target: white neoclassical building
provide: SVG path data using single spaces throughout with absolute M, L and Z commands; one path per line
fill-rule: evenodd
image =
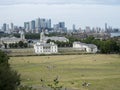
M 40 41 L 34 44 L 34 50 L 36 54 L 53 54 L 58 53 L 58 47 L 55 43 L 51 42 L 50 43 L 46 43 L 44 32 L 41 32 L 40 39 Z
M 98 51 L 97 46 L 93 44 L 89 44 L 78 42 L 74 42 L 73 44 L 73 48 L 76 49 L 77 49 L 88 52 L 89 53 L 96 53 Z

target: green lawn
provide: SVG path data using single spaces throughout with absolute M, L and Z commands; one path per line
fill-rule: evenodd
M 11 66 L 14 69 L 18 71 L 21 75 L 22 84 L 24 85 L 28 85 L 39 88 L 41 85 L 41 81 L 40 83 L 41 78 L 45 80 L 48 84 L 49 83 L 56 77 L 58 77 L 60 81 L 60 85 L 61 84 L 65 87 L 67 87 L 80 90 L 120 90 L 120 55 L 97 55 L 91 54 L 93 55 L 70 55 L 52 56 L 39 56 L 21 57 L 11 57 L 9 63 L 10 61 Z M 87 87 L 82 86 L 83 81 L 91 84 Z

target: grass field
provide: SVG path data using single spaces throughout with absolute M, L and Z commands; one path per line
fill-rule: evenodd
M 99 55 L 101 54 L 96 55 L 92 54 L 93 55 L 69 55 L 51 56 L 40 56 L 22 57 L 11 57 L 9 63 L 10 63 L 12 68 L 18 71 L 21 75 L 22 84 L 32 86 L 38 88 L 42 85 L 41 84 L 40 80 L 43 79 L 48 83 L 49 83 L 56 77 L 58 77 L 61 85 L 62 85 L 65 87 L 67 87 L 79 90 L 120 90 L 120 55 Z M 83 82 L 84 82 L 90 83 L 91 84 L 87 87 L 82 86 Z

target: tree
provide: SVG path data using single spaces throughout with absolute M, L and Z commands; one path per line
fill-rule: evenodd
M 9 57 L 4 53 L 5 52 L 0 51 L 0 65 L 3 64 L 7 65 L 8 66 L 9 65 L 8 62 Z
M 17 87 L 20 83 L 20 78 L 19 80 L 20 75 L 17 74 L 17 72 L 12 70 L 6 66 L 0 65 L 0 90 L 16 90 Z
M 19 43 L 18 43 L 20 48 L 23 48 L 24 44 L 21 40 Z
M 47 43 L 50 43 L 51 41 L 51 39 L 49 39 L 48 38 Z
M 0 51 L 0 90 L 17 90 L 15 89 L 19 86 L 17 85 L 20 85 L 20 76 L 16 71 L 12 70 L 8 62 L 9 58 L 4 52 Z

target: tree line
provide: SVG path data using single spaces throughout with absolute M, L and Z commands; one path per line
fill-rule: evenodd
M 4 43 L 4 47 L 7 48 L 27 48 L 28 46 L 28 44 L 23 42 L 24 41 L 20 41 L 17 43 L 9 43 L 11 44 Z

